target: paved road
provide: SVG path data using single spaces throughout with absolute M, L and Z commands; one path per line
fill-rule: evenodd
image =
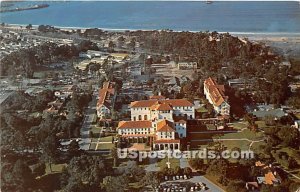
M 89 137 L 89 132 L 91 128 L 91 124 L 93 119 L 93 114 L 95 114 L 96 104 L 96 97 L 97 96 L 93 95 L 93 99 L 92 100 L 89 104 L 87 110 L 86 108 L 84 119 L 80 130 L 80 134 L 81 140 L 83 142 L 78 143 L 80 144 L 80 148 L 84 150 L 89 150 L 90 144 L 91 144 L 91 140 Z

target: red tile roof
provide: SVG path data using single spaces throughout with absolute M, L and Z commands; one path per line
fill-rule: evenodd
M 210 77 L 204 81 L 204 85 L 208 91 L 209 93 L 209 95 L 215 106 L 220 106 L 224 101 L 227 102 L 228 98 L 229 97 L 225 96 L 225 90 L 224 85 L 218 85 L 215 80 Z
M 157 132 L 175 132 L 175 129 L 173 128 L 174 126 L 172 122 L 165 120 L 163 120 L 157 123 Z
M 110 97 L 114 95 L 115 94 L 115 90 L 114 87 L 115 83 L 113 82 L 104 82 L 103 84 L 103 88 L 99 90 L 99 92 L 97 106 L 106 105 L 107 107 L 111 104 Z
M 135 128 L 151 128 L 152 126 L 152 122 L 150 121 L 120 121 L 118 125 L 118 129 L 123 129 L 130 128 L 134 129 Z
M 267 172 L 269 173 L 265 174 L 265 183 L 271 185 L 274 183 L 272 182 L 276 180 L 276 179 L 273 173 L 271 172 Z

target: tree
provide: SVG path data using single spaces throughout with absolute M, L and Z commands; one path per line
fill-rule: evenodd
M 142 181 L 143 185 L 145 186 L 150 185 L 153 191 L 154 191 L 159 187 L 160 183 L 160 178 L 159 180 L 158 176 L 156 172 L 147 172 Z
M 113 147 L 111 150 L 111 155 L 113 158 L 113 166 L 116 167 L 118 163 L 118 152 L 116 147 Z
M 26 29 L 31 30 L 32 28 L 32 24 L 28 24 L 26 27 Z
M 203 159 L 197 158 L 193 158 L 189 160 L 189 164 L 193 169 L 198 170 L 202 170 L 204 165 L 204 163 Z
M 39 163 L 33 166 L 32 169 L 33 174 L 35 177 L 44 175 L 46 173 L 45 169 L 46 171 L 46 167 L 45 163 L 41 162 L 42 163 Z
M 128 185 L 128 178 L 124 175 L 115 177 L 111 176 L 108 176 L 104 178 L 102 183 L 103 189 L 104 187 L 107 192 L 121 192 L 125 191 Z
M 181 175 L 182 171 L 183 170 L 179 167 L 181 166 L 176 166 L 174 169 L 174 174 L 177 175 Z
M 293 128 L 287 127 L 281 127 L 277 135 L 282 140 L 282 144 L 285 146 L 294 147 L 299 147 L 300 141 L 300 134 L 298 130 Z
M 109 41 L 108 48 L 111 50 L 109 51 L 113 51 L 115 47 L 115 45 L 113 41 Z
M 52 163 L 56 161 L 59 155 L 59 143 L 54 136 L 48 136 L 45 140 L 45 141 L 41 143 L 41 148 L 43 152 L 41 158 L 46 162 L 49 164 L 50 171 L 52 172 Z
M 126 166 L 123 167 L 123 174 L 127 175 L 130 178 L 134 179 L 136 181 L 140 181 L 143 177 L 145 175 L 145 171 L 142 167 L 138 166 L 136 161 L 128 161 L 126 165 Z
M 71 192 L 80 192 L 85 191 L 85 187 L 83 183 L 79 177 L 70 177 L 68 181 L 68 184 L 64 187 L 64 191 Z
M 288 167 L 289 169 L 293 169 L 298 167 L 298 163 L 297 162 L 293 157 L 289 157 L 288 160 Z
M 17 192 L 28 191 L 34 180 L 31 169 L 28 166 L 23 160 L 18 160 L 13 164 L 2 164 L 1 167 L 2 167 L 1 172 L 1 190 L 4 191 L 15 191 Z
M 78 157 L 73 157 L 67 167 L 67 172 L 70 178 L 71 177 L 80 178 L 83 184 L 84 183 L 88 183 L 90 189 L 94 189 L 90 191 L 99 191 L 100 189 L 100 184 L 102 180 L 105 176 L 107 176 L 108 172 L 113 171 L 109 169 L 110 167 L 105 166 L 101 157 L 97 156 L 89 156 L 84 154 Z
M 74 140 L 73 139 L 69 145 L 68 150 L 68 154 L 70 157 L 79 156 L 80 156 L 81 152 L 80 147 L 78 141 Z
M 229 183 L 226 189 L 227 192 L 247 192 L 246 188 L 245 187 L 245 183 L 242 181 L 233 181 L 229 182 Z
M 192 172 L 192 169 L 189 167 L 185 167 L 183 171 L 184 175 L 190 176 Z
M 209 163 L 209 165 L 207 171 L 208 174 L 216 175 L 220 175 L 227 176 L 227 173 L 229 168 L 229 164 L 227 160 L 223 159 L 215 159 L 213 160 Z

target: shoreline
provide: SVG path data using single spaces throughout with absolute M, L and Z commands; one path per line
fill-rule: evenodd
M 221 34 L 223 33 L 227 33 L 240 39 L 241 40 L 247 39 L 253 42 L 262 42 L 269 46 L 274 47 L 285 55 L 296 55 L 296 57 L 300 57 L 299 55 L 300 51 L 300 32 L 289 32 L 291 33 L 283 32 L 217 32 Z M 119 29 L 107 28 L 91 27 L 99 29 L 109 32 L 119 32 L 121 33 L 127 31 L 155 31 L 155 29 Z M 70 31 L 79 29 L 83 32 L 87 29 L 92 29 L 89 27 L 72 27 L 56 26 L 52 26 L 61 30 Z M 6 28 L 10 28 L 16 30 L 24 29 L 27 25 L 21 24 L 7 24 Z M 37 30 L 39 25 L 32 25 L 33 29 Z M 187 31 L 194 33 L 201 32 L 199 31 Z M 178 30 L 171 30 L 177 32 L 183 32 Z M 156 31 L 160 31 L 163 29 L 156 29 Z M 292 52 L 289 50 L 294 50 Z
M 188 32 L 195 33 L 200 32 L 202 31 L 200 29 L 199 31 L 193 30 L 182 30 L 162 29 L 143 29 L 123 28 L 115 28 L 95 27 L 79 27 L 73 26 L 67 27 L 65 26 L 49 25 L 62 30 L 75 30 L 79 29 L 83 30 L 90 29 L 100 29 L 104 31 L 112 32 L 116 32 L 135 31 L 154 31 L 171 30 L 175 32 Z M 236 35 L 243 36 L 241 35 L 254 36 L 278 36 L 289 37 L 289 36 L 293 37 L 298 36 L 300 39 L 300 32 L 230 32 L 216 31 L 221 34 L 226 33 L 228 33 L 232 35 Z M 4 23 L 8 26 L 4 26 L 13 28 L 15 27 L 19 28 L 28 26 L 25 24 L 20 24 Z M 32 27 L 37 29 L 39 25 L 32 25 Z M 205 32 L 204 29 L 202 32 Z M 48 24 L 43 24 L 46 25 Z M 208 31 L 211 32 L 213 31 Z

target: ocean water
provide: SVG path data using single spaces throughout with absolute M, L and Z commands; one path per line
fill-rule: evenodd
M 127 2 L 111 2 L 87 1 L 65 2 L 60 1 L 56 2 L 18 2 L 13 6 L 19 6 L 47 3 L 50 7 L 41 9 L 12 12 L 0 13 L 0 18 L 1 22 L 16 24 L 31 24 L 36 25 L 45 24 L 66 27 L 93 27 L 111 29 L 167 29 L 178 30 L 201 31 L 237 32 L 254 33 L 300 33 L 300 6 L 299 2 L 227 2 L 213 2 L 211 5 L 204 2 L 161 2 L 148 2 Z

